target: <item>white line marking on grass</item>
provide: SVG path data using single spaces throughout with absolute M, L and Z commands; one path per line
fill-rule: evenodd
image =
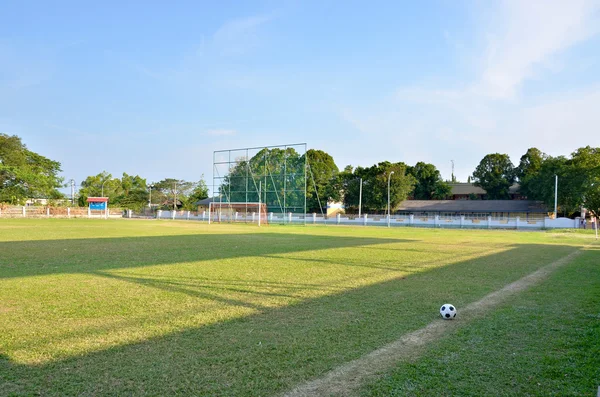
M 579 249 L 564 257 L 551 263 L 495 292 L 490 293 L 478 301 L 470 304 L 461 310 L 460 321 L 447 321 L 437 320 L 420 329 L 404 335 L 399 339 L 360 358 L 342 365 L 326 374 L 321 378 L 302 384 L 283 395 L 287 397 L 330 396 L 345 396 L 349 395 L 367 381 L 375 378 L 389 369 L 402 359 L 413 357 L 422 351 L 424 346 L 437 339 L 450 330 L 471 320 L 496 306 L 509 297 L 518 293 L 544 280 L 548 275 L 559 267 L 569 262 L 581 253 Z

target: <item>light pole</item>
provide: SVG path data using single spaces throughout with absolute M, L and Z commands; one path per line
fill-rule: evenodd
M 390 208 L 390 191 L 391 175 L 394 174 L 394 171 L 391 171 L 388 176 L 388 223 L 388 227 L 390 227 L 390 219 L 391 215 Z
M 555 219 L 557 219 L 557 195 L 558 181 L 558 177 L 559 176 L 555 175 L 555 185 L 554 210 Z
M 150 185 L 148 186 L 149 188 L 149 200 L 148 204 L 150 209 L 151 209 L 151 192 L 154 186 L 155 185 Z
M 361 217 L 362 199 L 362 188 L 363 180 L 364 179 L 360 178 L 359 199 L 359 218 Z
M 108 179 L 106 180 L 102 183 L 101 190 L 101 197 L 104 197 L 103 191 L 104 185 L 107 181 L 108 183 Z

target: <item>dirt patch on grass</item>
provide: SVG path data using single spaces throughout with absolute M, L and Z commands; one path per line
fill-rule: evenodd
M 405 335 L 393 342 L 358 359 L 347 363 L 331 371 L 323 377 L 298 386 L 284 395 L 286 397 L 332 396 L 349 396 L 363 384 L 386 372 L 401 360 L 413 358 L 423 351 L 426 345 L 439 338 L 445 333 L 478 317 L 496 306 L 509 297 L 522 291 L 542 281 L 552 272 L 559 267 L 568 263 L 581 253 L 579 249 L 504 287 L 461 309 L 459 313 L 461 321 L 449 321 L 437 320 L 432 322 L 425 327 Z

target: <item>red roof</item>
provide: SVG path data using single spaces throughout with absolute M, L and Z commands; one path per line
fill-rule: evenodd
M 87 200 L 87 202 L 106 202 L 110 199 L 107 197 L 88 197 Z

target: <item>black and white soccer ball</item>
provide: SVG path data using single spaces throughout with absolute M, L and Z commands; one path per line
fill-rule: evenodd
M 456 308 L 451 304 L 446 304 L 442 305 L 440 309 L 440 314 L 443 319 L 450 320 L 455 318 L 457 313 Z

